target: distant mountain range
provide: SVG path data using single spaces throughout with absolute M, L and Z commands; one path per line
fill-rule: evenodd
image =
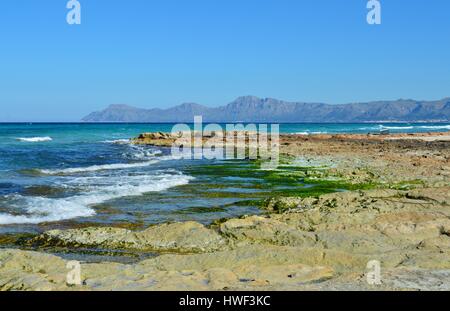
M 299 122 L 334 122 L 338 123 L 367 122 L 408 122 L 435 121 L 450 122 L 450 98 L 434 101 L 399 100 L 393 101 L 381 101 L 335 105 L 320 103 L 288 102 L 269 98 L 263 99 L 251 96 L 240 97 L 228 105 L 215 108 L 208 107 L 193 103 L 187 103 L 168 109 L 143 109 L 125 105 L 112 105 L 102 111 L 92 113 L 81 120 L 88 122 L 193 122 L 194 116 L 203 116 L 203 122 L 275 122 L 280 123 Z

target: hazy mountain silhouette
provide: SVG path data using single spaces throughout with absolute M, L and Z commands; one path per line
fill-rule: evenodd
M 450 121 L 450 98 L 434 101 L 399 100 L 393 101 L 380 101 L 364 103 L 356 103 L 337 105 L 332 105 L 321 103 L 289 102 L 269 98 L 263 99 L 252 96 L 240 97 L 225 106 L 214 108 L 208 107 L 193 103 L 187 103 L 167 109 L 143 109 L 125 105 L 112 105 L 102 111 L 93 112 L 81 120 L 88 122 L 193 122 L 194 116 L 202 115 L 204 122 L 276 122 L 280 123 L 287 122 L 338 122 L 403 121 L 409 122 L 418 121 Z

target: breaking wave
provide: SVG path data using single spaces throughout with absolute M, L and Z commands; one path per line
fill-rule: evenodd
M 119 139 L 115 140 L 107 140 L 101 142 L 103 143 L 120 144 L 128 144 L 130 143 L 130 139 Z
M 414 126 L 381 126 L 378 128 L 382 129 L 397 130 L 403 130 L 414 129 Z
M 44 222 L 52 222 L 70 219 L 80 217 L 89 217 L 95 215 L 95 211 L 92 206 L 123 197 L 136 196 L 152 192 L 160 192 L 170 188 L 187 184 L 194 178 L 181 173 L 171 174 L 167 173 L 160 174 L 132 176 L 125 176 L 83 177 L 75 179 L 69 183 L 81 187 L 85 187 L 85 192 L 78 195 L 66 198 L 57 198 L 31 197 L 19 195 L 14 195 L 11 199 L 9 206 L 15 209 L 25 215 L 20 215 L 4 213 L 0 213 L 0 225 L 13 224 L 36 224 Z
M 446 129 L 450 130 L 450 125 L 438 125 L 436 126 L 419 126 L 419 128 L 426 129 Z
M 17 138 L 17 140 L 24 142 L 43 142 L 52 141 L 52 138 L 47 136 L 45 137 L 33 137 Z
M 411 126 L 413 125 L 407 126 L 390 126 L 378 125 L 380 126 L 362 127 L 357 129 L 360 130 L 379 130 L 383 129 L 394 130 L 407 130 L 418 129 L 427 130 L 425 129 L 434 130 L 439 130 L 441 129 L 446 130 L 444 129 L 450 130 L 450 125 L 420 125 L 422 126 L 417 125 Z
M 358 128 L 358 130 L 375 130 L 377 131 L 385 129 L 390 130 L 407 130 L 414 129 L 414 126 L 388 126 L 378 125 L 380 126 L 376 126 L 364 127 Z
M 100 171 L 105 170 L 116 170 L 133 168 L 146 167 L 159 162 L 158 160 L 153 160 L 151 161 L 142 162 L 136 163 L 119 163 L 115 164 L 95 165 L 87 167 L 68 168 L 64 169 L 55 169 L 51 170 L 45 169 L 39 170 L 40 173 L 50 175 L 59 175 L 79 173 L 88 172 Z
M 305 132 L 299 132 L 293 133 L 291 134 L 298 135 L 305 135 L 303 136 L 312 135 L 316 135 L 327 134 L 327 132 L 323 132 L 319 131 L 317 132 L 303 131 Z
M 137 160 L 145 160 L 161 156 L 164 153 L 160 150 L 156 149 L 149 149 L 138 146 L 132 146 L 131 144 L 131 151 L 123 153 L 122 156 L 128 159 Z M 159 159 L 164 159 L 167 157 L 163 157 Z

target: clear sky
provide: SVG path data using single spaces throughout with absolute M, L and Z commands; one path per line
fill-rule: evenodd
M 366 23 L 367 0 L 79 0 L 82 6 L 82 24 L 69 26 L 66 22 L 66 0 L 2 0 L 0 6 L 0 121 L 76 121 L 92 111 L 102 109 L 111 104 L 126 104 L 142 107 L 167 107 L 186 102 L 195 102 L 210 106 L 224 105 L 242 94 L 296 101 L 339 103 L 401 98 L 436 99 L 450 96 L 450 0 L 382 0 L 382 25 L 370 26 Z

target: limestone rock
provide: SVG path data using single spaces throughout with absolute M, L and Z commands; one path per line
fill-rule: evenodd
M 8 249 L 0 251 L 0 290 L 39 290 L 58 290 L 66 288 L 66 276 L 68 271 L 66 268 L 66 262 L 60 258 L 52 255 L 18 250 L 11 250 Z
M 270 218 L 266 218 L 258 216 L 253 216 L 241 219 L 231 219 L 220 225 L 220 233 L 234 240 L 241 242 L 260 244 L 267 244 L 310 247 L 314 245 L 316 241 L 316 237 L 313 233 L 300 231 L 282 222 Z
M 175 251 L 180 252 L 204 252 L 216 250 L 225 246 L 225 240 L 215 231 L 207 228 L 201 224 L 194 222 L 165 224 L 153 226 L 143 231 L 137 232 L 119 228 L 91 228 L 48 231 L 33 239 L 30 243 L 35 243 L 47 246 L 98 246 L 106 248 L 132 249 L 141 250 Z
M 390 287 L 413 290 L 430 291 L 449 291 L 450 289 L 450 270 L 439 270 L 417 269 L 397 269 L 384 272 L 382 276 L 382 281 Z
M 199 260 L 197 255 L 163 255 L 159 260 L 151 259 L 138 264 L 128 265 L 115 263 L 87 264 L 81 264 L 81 284 L 75 285 L 67 285 L 67 273 L 71 270 L 67 268 L 67 262 L 55 256 L 17 250 L 0 250 L 0 290 L 191 290 L 246 289 L 270 289 L 285 284 L 295 288 L 311 282 L 321 282 L 330 278 L 334 273 L 331 268 L 322 266 L 311 266 L 295 263 L 300 258 L 291 255 L 295 252 L 283 253 L 279 259 L 273 252 L 269 257 L 264 248 L 256 248 L 250 253 L 243 250 L 236 253 L 239 260 L 228 266 L 220 258 L 224 253 L 202 254 L 197 254 L 201 257 L 212 257 L 217 260 L 206 260 L 211 263 L 210 268 Z M 162 262 L 173 259 L 185 262 L 173 270 L 170 264 L 163 267 Z M 191 263 L 191 268 L 187 269 L 186 261 Z M 249 262 L 257 263 L 255 266 Z

